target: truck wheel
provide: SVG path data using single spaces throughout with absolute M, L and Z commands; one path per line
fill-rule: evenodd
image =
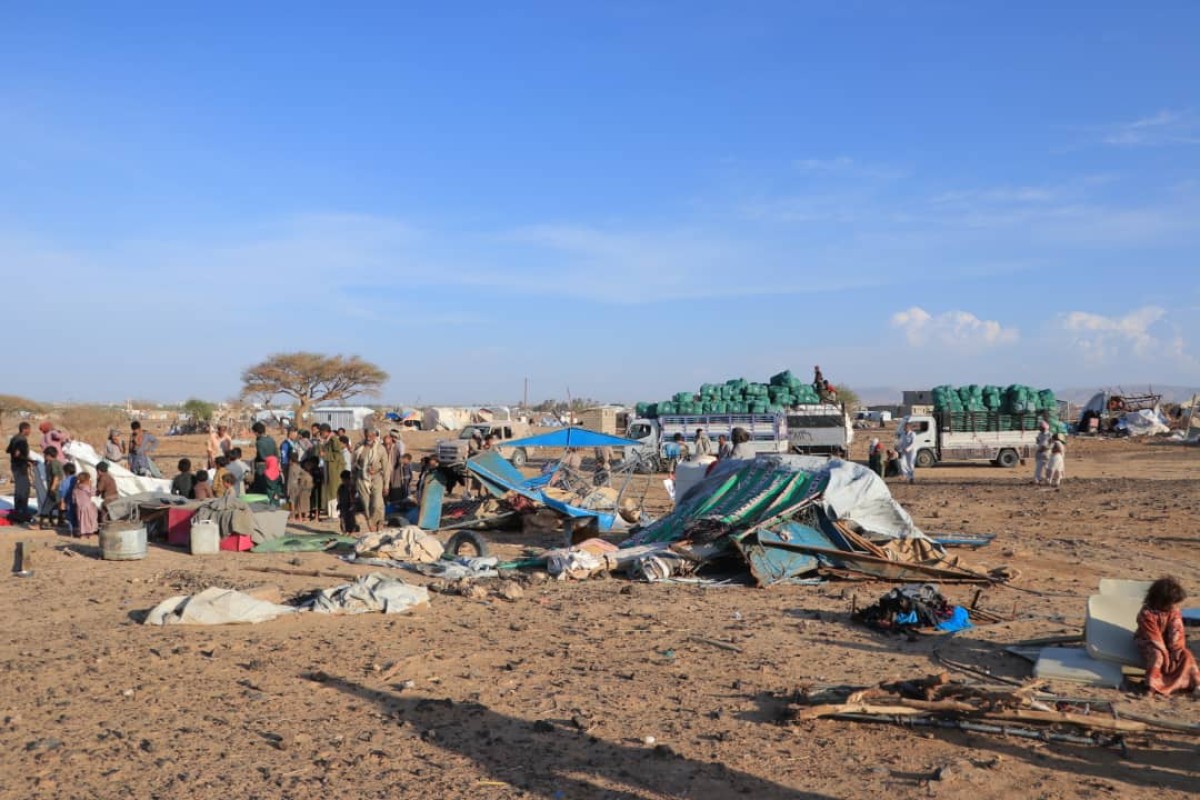
M 1020 460 L 1018 453 L 1012 449 L 1007 449 L 1000 452 L 996 461 L 997 465 L 1004 468 L 1014 468 L 1019 464 Z
M 459 531 L 450 538 L 445 547 L 445 551 L 453 556 L 463 555 L 467 557 L 483 558 L 488 556 L 489 548 L 486 539 L 475 531 Z
M 932 451 L 927 449 L 923 449 L 918 452 L 915 463 L 918 468 L 929 468 L 935 465 L 936 459 Z
M 510 459 L 511 464 L 518 469 L 524 467 L 528 459 L 526 451 L 522 448 L 517 448 L 513 453 Z

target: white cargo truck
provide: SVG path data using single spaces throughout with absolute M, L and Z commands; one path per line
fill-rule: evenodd
M 829 404 L 816 404 L 778 413 L 749 414 L 666 415 L 655 418 L 636 418 L 628 425 L 627 438 L 637 440 L 639 444 L 625 447 L 624 459 L 657 469 L 661 468 L 663 446 L 672 441 L 676 434 L 681 434 L 689 447 L 693 445 L 697 429 L 703 429 L 711 442 L 715 453 L 719 436 L 724 435 L 731 443 L 733 428 L 743 428 L 750 436 L 749 444 L 756 453 L 799 453 L 841 455 L 847 452 L 854 433 L 848 416 L 840 406 Z
M 833 404 L 800 405 L 786 412 L 789 450 L 798 454 L 847 456 L 854 437 L 854 428 L 849 416 L 840 405 Z
M 1002 424 L 1001 417 L 996 411 L 973 414 L 970 423 L 954 425 L 951 414 L 913 415 L 905 417 L 897 428 L 897 438 L 903 434 L 904 425 L 914 425 L 917 451 L 916 466 L 926 468 L 942 463 L 966 461 L 988 461 L 994 465 L 1009 468 L 1016 467 L 1023 460 L 1035 456 L 1037 430 L 1001 430 L 1011 426 Z M 955 427 L 968 427 L 968 430 L 955 430 Z

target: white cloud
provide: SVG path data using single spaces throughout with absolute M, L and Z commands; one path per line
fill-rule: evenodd
M 807 171 L 821 171 L 828 172 L 846 170 L 854 167 L 856 162 L 851 158 L 844 156 L 839 156 L 834 158 L 826 159 L 813 158 L 807 159 L 801 159 L 794 162 L 794 165 L 799 169 Z
M 933 315 L 921 307 L 915 306 L 892 315 L 891 326 L 903 332 L 910 346 L 919 347 L 933 345 L 957 349 L 976 349 L 1013 344 L 1019 340 L 1019 331 L 1014 327 L 1005 327 L 999 321 L 981 319 L 970 312 L 959 310 L 948 311 Z
M 1177 335 L 1165 342 L 1149 330 L 1167 317 L 1167 310 L 1157 306 L 1145 306 L 1119 317 L 1111 317 L 1089 312 L 1075 311 L 1064 314 L 1060 321 L 1060 328 L 1071 336 L 1071 345 L 1092 361 L 1106 361 L 1125 354 L 1146 358 L 1166 353 L 1185 357 L 1182 338 Z
M 1151 147 L 1175 145 L 1193 145 L 1200 144 L 1200 120 L 1190 113 L 1168 110 L 1162 110 L 1155 114 L 1129 122 L 1119 123 L 1105 127 L 1100 130 L 1100 141 L 1107 145 L 1123 147 Z

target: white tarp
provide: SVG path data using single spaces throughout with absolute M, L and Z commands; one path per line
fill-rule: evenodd
M 144 624 L 155 625 L 187 624 L 192 625 L 250 624 L 269 621 L 285 614 L 295 613 L 297 608 L 268 602 L 238 591 L 216 587 L 211 587 L 193 596 L 175 596 L 164 601 L 149 612 Z
M 896 539 L 926 538 L 903 507 L 894 500 L 886 483 L 872 470 L 862 465 L 846 461 L 806 456 L 781 456 L 780 461 L 806 471 L 828 470 L 829 481 L 823 495 L 823 507 L 831 519 L 849 519 L 868 532 Z
M 429 593 L 425 587 L 410 585 L 399 579 L 387 577 L 377 573 L 372 573 L 353 582 L 322 591 L 303 606 L 303 610 L 334 614 L 355 614 L 375 612 L 390 614 L 406 612 L 416 606 L 429 603 Z
M 425 409 L 422 425 L 423 430 L 460 430 L 473 422 L 470 410 L 446 407 L 430 407 Z
M 109 475 L 115 479 L 119 496 L 123 497 L 150 492 L 170 493 L 171 480 L 139 476 L 120 464 L 109 462 Z M 64 453 L 81 469 L 96 477 L 96 465 L 103 460 L 89 444 L 79 441 L 70 441 L 64 447 Z
M 1131 436 L 1139 436 L 1156 435 L 1170 432 L 1168 421 L 1157 406 L 1154 410 L 1147 409 L 1126 413 L 1116 424 L 1117 429 L 1125 432 Z

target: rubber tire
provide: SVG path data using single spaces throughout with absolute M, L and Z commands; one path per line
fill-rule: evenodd
M 915 462 L 916 467 L 921 468 L 930 468 L 936 464 L 936 459 L 932 451 L 928 449 L 923 449 L 918 452 Z
M 1006 449 L 1000 452 L 996 460 L 996 464 L 1001 467 L 1010 469 L 1018 466 L 1020 462 L 1019 456 L 1015 450 Z
M 513 453 L 510 459 L 510 463 L 515 467 L 519 469 L 525 466 L 528 461 L 528 456 L 526 452 L 523 448 L 517 448 Z
M 484 558 L 489 556 L 489 546 L 487 540 L 477 532 L 464 530 L 456 533 L 449 539 L 445 546 L 445 553 L 454 556 L 462 555 L 462 550 L 464 546 L 469 550 L 474 551 L 474 555 L 467 553 L 468 557 Z

